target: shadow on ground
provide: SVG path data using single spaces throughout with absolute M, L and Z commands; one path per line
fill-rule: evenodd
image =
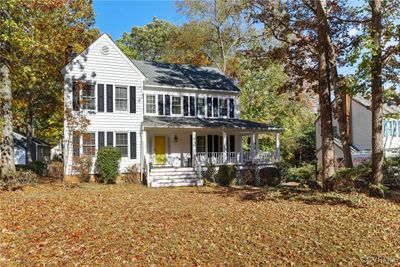
M 323 192 L 306 188 L 296 187 L 271 187 L 267 188 L 245 187 L 215 187 L 214 190 L 198 192 L 204 194 L 215 194 L 224 197 L 236 197 L 243 201 L 276 201 L 276 202 L 284 200 L 289 201 L 297 201 L 312 205 L 321 205 L 325 204 L 334 205 L 344 205 L 349 207 L 358 208 L 362 208 L 361 198 L 361 194 L 333 193 L 335 192 Z

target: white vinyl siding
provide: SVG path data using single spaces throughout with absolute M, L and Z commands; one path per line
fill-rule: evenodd
M 121 153 L 121 157 L 128 157 L 128 134 L 126 133 L 116 133 L 116 147 L 120 149 Z
M 172 114 L 176 115 L 180 115 L 181 113 L 181 97 L 178 97 L 172 96 Z
M 151 114 L 155 114 L 156 112 L 156 99 L 155 95 L 146 95 L 146 113 Z
M 128 90 L 126 86 L 116 86 L 115 89 L 115 103 L 116 111 L 127 111 L 128 109 L 128 94 L 127 92 Z

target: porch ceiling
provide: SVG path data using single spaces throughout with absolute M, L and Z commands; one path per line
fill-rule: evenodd
M 197 128 L 214 128 L 246 130 L 264 131 L 275 132 L 280 132 L 285 129 L 271 125 L 245 120 L 240 119 L 216 118 L 200 118 L 186 117 L 154 116 L 144 116 L 144 122 L 143 124 L 144 128 L 186 128 L 190 129 Z

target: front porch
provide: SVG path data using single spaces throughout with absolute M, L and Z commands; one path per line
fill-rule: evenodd
M 242 166 L 249 162 L 259 165 L 270 165 L 275 163 L 280 160 L 280 134 L 283 129 L 272 127 L 268 129 L 266 125 L 258 124 L 265 127 L 236 127 L 234 126 L 244 122 L 240 120 L 234 120 L 231 125 L 226 125 L 226 121 L 223 127 L 217 127 L 219 124 L 213 124 L 213 127 L 193 127 L 198 125 L 166 124 L 161 123 L 153 124 L 144 124 L 144 128 L 142 133 L 143 155 L 143 169 L 147 174 L 148 180 L 152 178 L 152 175 L 157 168 L 157 175 L 161 176 L 161 169 L 170 176 L 171 174 L 170 169 L 180 173 L 180 179 L 183 179 L 184 173 L 189 177 L 195 175 L 199 176 L 200 170 L 208 164 L 212 164 L 216 166 L 225 165 L 233 165 Z M 274 151 L 261 151 L 259 143 L 260 137 L 265 134 L 273 135 L 275 146 Z M 182 118 L 172 118 L 175 122 Z M 193 121 L 198 121 L 198 118 L 192 118 Z M 207 124 L 212 120 L 207 119 Z M 180 172 L 184 170 L 185 173 Z

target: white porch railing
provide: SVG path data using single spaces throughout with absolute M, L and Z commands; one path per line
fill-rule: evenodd
M 275 161 L 274 153 L 268 152 L 257 152 L 252 159 L 251 153 L 246 151 L 241 154 L 240 152 L 202 152 L 196 153 L 196 159 L 201 165 L 205 165 L 206 163 L 210 163 L 215 165 L 232 164 L 243 164 L 247 162 L 252 161 L 256 163 L 264 163 L 266 164 L 270 163 L 274 163 Z

